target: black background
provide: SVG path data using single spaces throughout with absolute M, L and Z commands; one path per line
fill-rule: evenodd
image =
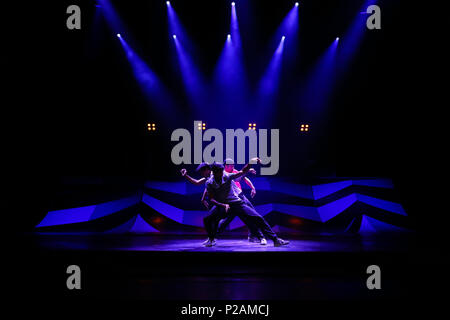
M 45 214 L 53 198 L 64 185 L 64 176 L 97 177 L 105 187 L 152 178 L 147 145 L 149 141 L 145 131 L 145 124 L 156 117 L 141 96 L 117 40 L 106 27 L 98 30 L 101 41 L 93 47 L 92 36 L 93 1 L 12 2 L 2 4 L 2 44 L 1 57 L 2 79 L 3 145 L 5 198 L 6 208 L 3 212 L 3 230 L 18 232 L 31 231 Z M 367 34 L 352 69 L 339 84 L 330 113 L 326 115 L 329 122 L 314 140 L 313 146 L 324 146 L 315 150 L 313 160 L 319 161 L 312 167 L 315 174 L 330 173 L 339 176 L 380 176 L 392 178 L 408 214 L 414 221 L 420 240 L 437 247 L 445 244 L 449 221 L 446 203 L 446 185 L 447 163 L 444 157 L 447 147 L 445 118 L 442 112 L 446 107 L 446 50 L 436 45 L 445 43 L 444 28 L 439 23 L 446 21 L 435 14 L 442 10 L 438 2 L 428 8 L 405 1 L 379 1 L 382 12 L 382 30 Z M 169 52 L 164 1 L 139 2 L 139 7 L 130 1 L 115 1 L 142 56 L 152 58 L 152 65 L 180 101 L 184 99 L 179 78 L 168 70 Z M 302 5 L 321 15 L 302 15 L 300 36 L 311 48 L 298 66 L 298 74 L 301 79 L 309 64 L 338 33 L 343 33 L 362 1 L 302 1 Z M 209 41 L 228 30 L 228 18 L 218 19 L 220 13 L 229 10 L 226 1 L 209 1 L 207 12 L 198 9 L 205 1 L 178 1 L 172 1 L 200 51 L 205 74 L 210 73 L 223 44 L 222 40 Z M 270 36 L 293 2 L 286 1 L 259 1 L 240 22 L 241 29 L 256 30 L 248 43 L 247 59 L 252 79 L 256 81 L 266 58 L 255 58 L 255 53 L 265 49 Z M 83 14 L 81 31 L 66 30 L 66 9 L 69 4 L 80 4 Z M 176 179 L 179 168 L 169 165 L 157 172 L 170 179 Z M 181 112 L 173 122 L 189 128 L 192 120 Z M 157 148 L 170 149 L 165 138 L 150 140 Z M 283 160 L 282 173 L 290 172 L 297 162 Z M 279 309 L 295 312 L 292 307 L 301 305 L 287 303 Z M 321 23 L 328 16 L 333 16 L 335 24 Z M 14 262 L 22 253 L 17 251 L 9 263 Z M 315 27 L 307 30 L 302 30 L 302 23 Z M 364 309 L 373 312 L 375 308 L 372 303 Z M 14 243 L 6 242 L 7 247 L 14 250 Z M 22 276 L 26 275 L 27 266 L 22 266 Z M 188 2 L 198 3 L 190 9 Z M 151 19 L 146 19 L 152 7 Z M 220 127 L 220 122 L 210 126 Z M 209 25 L 205 32 L 205 20 Z

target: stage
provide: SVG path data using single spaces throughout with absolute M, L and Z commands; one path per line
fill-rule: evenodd
M 432 298 L 437 291 L 432 291 L 442 283 L 442 274 L 445 270 L 446 263 L 441 252 L 433 244 L 419 241 L 415 234 L 363 236 L 359 235 L 324 235 L 287 237 L 291 242 L 288 246 L 276 248 L 270 242 L 265 246 L 248 242 L 244 236 L 228 236 L 219 239 L 215 247 L 205 248 L 201 244 L 205 237 L 200 235 L 112 235 L 36 234 L 21 235 L 22 248 L 16 251 L 17 273 L 29 275 L 17 280 L 34 284 L 25 293 L 21 291 L 19 295 L 61 300 L 77 298 L 82 300 L 101 299 L 186 300 L 349 300 L 401 300 L 417 298 L 420 290 L 427 290 Z M 77 292 L 65 290 L 66 268 L 73 264 L 79 265 L 82 271 L 82 290 Z M 382 269 L 382 290 L 368 290 L 366 286 L 367 266 L 376 264 Z M 27 269 L 33 262 L 33 270 Z
M 381 235 L 377 234 L 367 235 L 349 234 L 295 235 L 282 235 L 285 239 L 290 241 L 290 245 L 279 247 L 274 247 L 272 241 L 268 240 L 267 246 L 256 243 L 250 243 L 245 235 L 228 235 L 219 237 L 216 246 L 210 247 L 205 247 L 201 244 L 206 239 L 206 235 L 161 235 L 155 234 L 149 235 L 127 234 L 108 235 L 102 234 L 81 234 L 37 233 L 30 236 L 40 249 L 48 250 L 125 251 L 164 252 L 253 252 L 275 252 L 292 253 L 315 252 L 350 252 L 354 253 L 369 252 L 406 252 L 414 247 L 414 239 L 411 232 L 397 234 L 393 233 Z

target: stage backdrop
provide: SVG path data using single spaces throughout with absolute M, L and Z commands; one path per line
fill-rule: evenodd
M 257 177 L 252 179 L 257 191 L 256 195 L 252 200 L 249 190 L 244 187 L 244 193 L 253 203 L 256 209 L 277 232 L 296 234 L 337 233 L 368 233 L 409 231 L 411 224 L 407 214 L 397 198 L 393 184 L 389 179 L 373 178 L 321 178 L 307 184 L 301 184 L 278 178 Z M 204 187 L 196 187 L 184 181 L 175 182 L 147 181 L 144 186 L 113 193 L 101 193 L 89 192 L 77 197 L 76 192 L 64 193 L 54 205 L 54 210 L 50 210 L 34 230 L 40 232 L 93 233 L 155 233 L 204 234 L 203 218 L 207 213 L 200 201 Z M 238 217 L 228 226 L 227 233 L 247 233 L 246 227 Z

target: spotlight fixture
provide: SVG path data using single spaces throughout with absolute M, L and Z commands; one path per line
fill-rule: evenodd
M 154 123 L 147 123 L 147 131 L 156 131 L 156 124 Z
M 176 35 L 173 35 L 173 36 L 174 41 L 177 37 Z
M 256 123 L 249 123 L 248 130 L 256 130 Z
M 299 5 L 298 1 L 297 3 L 296 1 L 295 6 L 298 7 Z
M 308 132 L 309 130 L 309 124 L 301 124 L 300 127 L 300 131 L 304 132 Z
M 283 35 L 281 40 L 284 41 L 286 37 L 284 36 Z
M 170 1 L 166 1 L 166 5 L 170 6 L 168 5 L 170 5 Z
M 229 40 L 231 39 L 231 35 L 229 33 L 227 36 L 228 41 Z
M 203 122 L 199 122 L 198 125 L 198 130 L 205 130 L 206 128 L 206 124 Z
M 234 6 L 235 6 L 235 2 L 232 2 L 231 5 Z
M 121 34 L 119 32 L 117 35 L 118 38 L 121 38 Z
M 339 41 L 339 37 L 338 38 L 337 36 L 336 41 Z

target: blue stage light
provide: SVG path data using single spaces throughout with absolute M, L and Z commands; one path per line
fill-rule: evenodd
M 295 6 L 298 7 L 299 5 L 298 1 L 297 3 L 296 1 Z
M 167 6 L 170 6 L 170 1 L 166 1 Z
M 259 107 L 260 113 L 260 117 L 267 119 L 271 118 L 271 113 L 274 109 L 280 82 L 281 69 L 282 63 L 282 59 L 285 41 L 283 36 L 280 41 L 278 46 L 273 55 L 258 85 L 258 90 L 257 103 Z
M 283 35 L 281 40 L 284 41 L 286 37 L 284 36 Z
M 336 41 L 339 41 L 339 37 L 338 38 L 337 36 Z
M 230 27 L 223 49 L 215 67 L 214 74 L 214 84 L 216 92 L 215 100 L 219 108 L 223 108 L 227 114 L 226 116 L 233 114 L 236 110 L 240 110 L 248 105 L 248 96 L 250 92 L 246 72 L 244 65 L 244 57 L 242 49 L 237 11 L 237 6 L 231 4 Z
M 235 6 L 235 2 L 230 3 L 233 5 L 231 6 Z
M 337 55 L 336 55 L 339 42 L 337 37 L 337 39 L 333 41 L 324 53 L 320 56 L 308 77 L 306 83 L 300 91 L 300 100 L 299 104 L 303 106 L 305 111 L 317 114 L 323 113 L 331 98 L 336 84 L 337 60 L 336 62 Z
M 195 51 L 189 36 L 185 31 L 181 22 L 172 6 L 167 6 L 167 10 L 169 27 L 169 35 L 172 35 L 174 41 L 177 57 L 179 64 L 179 69 L 186 92 L 191 106 L 198 110 L 205 106 L 209 93 L 207 89 L 205 89 L 206 84 L 200 71 L 199 71 L 193 58 L 193 51 Z
M 144 95 L 149 99 L 153 106 L 159 109 L 163 113 L 166 118 L 172 114 L 172 108 L 174 104 L 170 95 L 165 87 L 161 82 L 156 74 L 125 40 L 120 34 L 117 34 L 119 40 L 125 52 L 127 58 L 132 68 L 133 73 Z M 156 126 L 151 123 L 152 131 L 157 130 L 152 128 Z

